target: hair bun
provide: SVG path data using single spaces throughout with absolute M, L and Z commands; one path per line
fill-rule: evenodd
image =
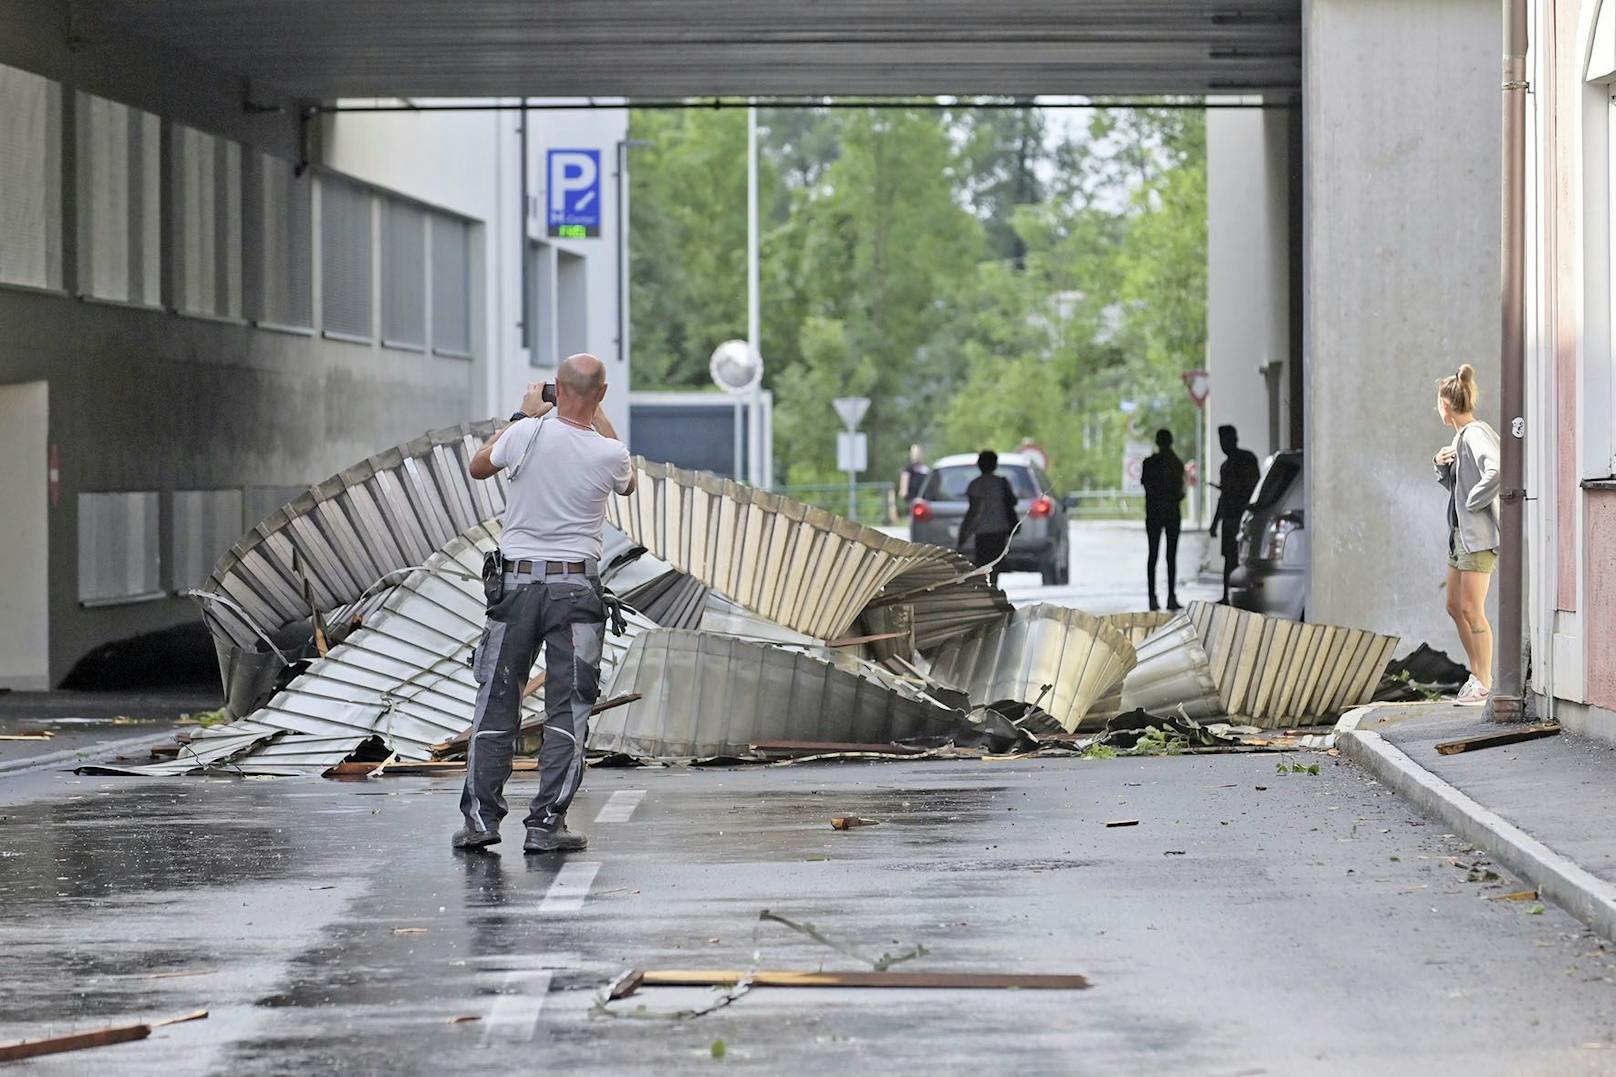
M 1475 369 L 1471 364 L 1465 363 L 1459 367 L 1458 373 L 1458 377 L 1461 382 L 1468 383 L 1473 383 L 1475 380 Z

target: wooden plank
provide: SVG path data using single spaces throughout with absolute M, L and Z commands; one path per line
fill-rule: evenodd
M 469 727 L 448 740 L 431 745 L 433 756 L 442 756 L 465 746 L 469 741 L 471 731 Z M 639 693 L 630 693 L 595 704 L 589 713 L 593 716 L 638 701 L 644 697 Z M 529 735 L 539 730 L 545 722 L 543 718 L 535 716 L 524 720 L 519 727 L 518 736 Z M 546 675 L 541 672 L 524 690 L 523 699 L 528 698 L 541 687 Z
M 902 638 L 909 634 L 904 632 L 888 632 L 875 634 L 849 637 L 844 637 L 829 641 L 826 646 L 832 648 L 842 648 Z
M 749 973 L 741 970 L 685 969 L 652 969 L 635 972 L 620 982 L 627 990 L 614 997 L 621 997 L 640 986 L 729 986 L 749 977 L 753 987 L 821 987 L 943 989 L 1037 989 L 1076 990 L 1092 986 L 1082 975 L 986 973 L 982 972 L 832 971 L 762 970 Z
M 152 1028 L 146 1024 L 134 1025 L 109 1027 L 91 1031 L 33 1040 L 24 1040 L 0 1045 L 0 1062 L 12 1061 L 121 1043 L 148 1038 Z
M 812 741 L 768 740 L 748 743 L 749 751 L 762 754 L 782 754 L 797 755 L 851 753 L 902 755 L 921 755 L 928 750 L 917 746 L 890 743 L 817 742 Z
M 1485 734 L 1474 737 L 1439 743 L 1434 747 L 1440 755 L 1451 755 L 1531 740 L 1558 734 L 1562 728 L 1556 724 L 1543 724 L 1514 729 L 1502 732 Z

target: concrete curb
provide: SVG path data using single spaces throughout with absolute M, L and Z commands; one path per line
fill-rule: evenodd
M 0 762 L 0 777 L 51 769 L 62 763 L 69 763 L 76 766 L 129 751 L 136 751 L 173 741 L 176 731 L 171 729 L 159 734 L 151 734 L 38 755 L 23 759 Z
M 1337 744 L 1342 753 L 1413 804 L 1486 853 L 1498 863 L 1535 886 L 1541 898 L 1555 902 L 1607 939 L 1616 940 L 1616 886 L 1593 874 L 1418 765 L 1407 755 L 1374 731 L 1351 730 L 1340 733 Z

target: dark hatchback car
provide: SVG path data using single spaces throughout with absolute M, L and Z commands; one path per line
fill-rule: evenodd
M 1003 571 L 1039 571 L 1045 585 L 1069 583 L 1069 535 L 1067 511 L 1055 494 L 1052 481 L 1030 457 L 1015 453 L 1000 454 L 997 473 L 1009 481 L 1017 499 L 1017 511 L 1023 522 L 1012 540 L 1010 550 L 1001 566 Z M 957 546 L 959 527 L 968 506 L 966 488 L 979 474 L 975 454 L 949 456 L 938 461 L 921 487 L 920 497 L 911 505 L 911 540 L 952 548 Z
M 1238 534 L 1239 563 L 1231 577 L 1231 603 L 1239 608 L 1297 620 L 1305 619 L 1309 556 L 1304 523 L 1302 453 L 1294 449 L 1272 455 L 1265 465 L 1255 498 L 1242 520 Z

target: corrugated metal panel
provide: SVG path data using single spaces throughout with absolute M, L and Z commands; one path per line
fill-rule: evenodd
M 1135 648 L 1174 618 L 1175 614 L 1170 611 L 1152 611 L 1150 612 L 1133 612 L 1104 615 L 1101 620 L 1122 632 Z
M 478 690 L 468 660 L 486 625 L 480 571 L 483 554 L 497 547 L 498 525 L 478 526 L 457 537 L 391 590 L 380 609 L 366 615 L 362 624 L 249 717 L 260 724 L 315 736 L 378 735 L 389 750 L 409 759 L 431 759 L 431 746 L 459 734 L 471 724 Z M 655 627 L 648 620 L 631 615 L 629 633 L 620 639 L 608 633 L 603 651 L 602 679 L 609 678 L 635 635 Z M 543 690 L 524 701 L 524 718 L 543 716 Z
M 147 776 L 175 776 L 196 773 L 213 768 L 228 768 L 231 762 L 267 742 L 285 735 L 282 731 L 259 723 L 248 721 L 201 730 L 180 745 L 178 753 L 174 759 L 134 765 L 92 764 L 77 768 L 77 773 Z
M 432 312 L 432 348 L 439 353 L 469 357 L 472 353 L 470 271 L 470 228 L 464 221 L 441 214 L 431 214 Z
M 16 68 L 0 65 L 0 282 L 43 288 L 62 287 L 61 210 L 61 85 Z
M 439 0 L 392 0 L 384 5 L 353 0 L 280 0 L 272 4 L 221 4 L 214 0 L 85 0 L 93 11 L 253 80 L 302 98 L 381 97 L 603 96 L 1004 94 L 1200 94 L 1300 87 L 1301 0 L 1082 0 L 1005 0 L 990 5 L 962 0 L 817 0 L 812 4 L 729 0 L 617 0 L 608 4 L 547 4 L 521 0 L 490 0 L 456 7 L 448 18 Z
M 916 644 L 923 651 L 1003 617 L 1011 608 L 1007 600 L 954 551 L 901 540 L 806 505 L 703 472 L 693 472 L 640 459 L 640 481 L 635 493 L 609 501 L 607 519 L 649 552 L 740 605 L 780 625 L 824 640 L 844 635 L 868 606 L 901 602 L 915 606 Z
M 382 206 L 382 338 L 387 345 L 421 348 L 426 347 L 426 218 L 423 210 L 394 198 L 383 198 Z
M 320 204 L 322 329 L 329 333 L 366 340 L 374 336 L 372 293 L 373 268 L 371 195 L 368 190 L 331 176 L 322 176 L 320 180 Z
M 762 740 L 877 743 L 922 736 L 953 736 L 961 730 L 964 715 L 930 698 L 921 690 L 867 667 L 842 668 L 825 658 L 777 647 L 694 631 L 654 629 L 637 637 L 611 683 L 611 696 L 640 692 L 642 699 L 595 717 L 588 742 L 591 750 L 661 758 L 707 758 L 745 755 L 751 742 Z
M 1107 719 L 1117 713 L 1141 709 L 1154 714 L 1177 714 L 1181 708 L 1187 717 L 1199 720 L 1224 714 L 1223 707 L 1207 656 L 1195 627 L 1187 614 L 1178 614 L 1136 648 L 1137 663 L 1125 679 L 1115 710 L 1110 715 L 1103 712 L 1112 709 L 1110 703 L 1095 708 L 1095 715 Z
M 1122 633 L 1098 617 L 1067 607 L 1043 604 L 1018 609 L 1001 624 L 986 627 L 944 646 L 931 658 L 930 676 L 966 692 L 974 704 L 989 705 L 1004 702 L 1027 703 L 1045 712 L 1066 732 L 1075 732 L 1097 702 L 1118 689 L 1135 662 L 1135 649 Z

